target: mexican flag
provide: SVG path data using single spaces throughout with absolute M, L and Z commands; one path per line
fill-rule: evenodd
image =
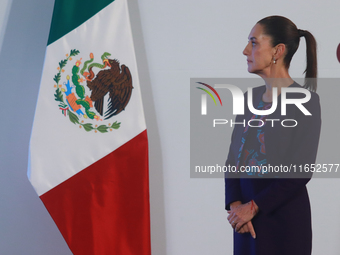
M 79 255 L 94 254 L 103 255 L 107 254 L 142 255 L 151 254 L 148 172 L 148 143 L 133 42 L 126 0 L 55 0 L 54 9 L 31 137 L 28 170 L 28 178 L 61 232 L 73 254 Z

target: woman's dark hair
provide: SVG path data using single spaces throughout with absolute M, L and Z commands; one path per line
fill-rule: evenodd
M 288 69 L 292 58 L 298 48 L 301 36 L 305 37 L 306 43 L 306 61 L 307 65 L 305 71 L 305 83 L 304 87 L 312 91 L 316 91 L 317 85 L 316 81 L 317 73 L 317 65 L 316 42 L 314 37 L 309 31 L 297 29 L 296 25 L 292 21 L 287 18 L 280 16 L 269 16 L 258 21 L 258 24 L 262 25 L 264 30 L 265 34 L 271 37 L 273 47 L 281 43 L 285 44 L 286 48 L 286 54 L 284 58 L 284 63 L 286 68 Z

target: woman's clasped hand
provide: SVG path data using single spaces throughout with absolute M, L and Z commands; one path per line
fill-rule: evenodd
M 257 214 L 258 210 L 258 208 L 254 201 L 251 201 L 245 204 L 242 204 L 241 201 L 236 201 L 230 205 L 230 210 L 227 212 L 229 213 L 228 220 L 231 225 L 235 230 L 237 232 L 242 234 L 245 233 L 249 232 L 254 239 L 256 238 L 256 234 L 253 226 L 251 222 L 252 218 Z

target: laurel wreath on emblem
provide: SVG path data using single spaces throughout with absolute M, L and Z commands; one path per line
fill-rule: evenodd
M 66 76 L 66 80 L 63 85 L 59 83 L 65 70 L 63 69 L 73 57 L 77 56 L 80 52 L 74 48 L 69 54 L 66 54 L 66 59 L 59 61 L 58 72 L 53 79 L 56 83 L 55 88 L 55 101 L 59 102 L 59 108 L 64 116 L 68 116 L 70 121 L 74 124 L 78 124 L 80 128 L 84 128 L 84 130 L 88 132 L 92 130 L 95 132 L 105 133 L 119 128 L 121 123 L 116 121 L 112 124 L 104 125 L 94 125 L 90 122 L 85 122 L 85 120 L 95 120 L 99 122 L 107 120 L 123 111 L 128 103 L 130 99 L 133 87 L 131 74 L 128 67 L 124 65 L 120 65 L 118 59 L 109 59 L 110 53 L 106 52 L 101 55 L 102 63 L 93 63 L 94 59 L 94 55 L 90 53 L 90 59 L 84 62 L 83 67 L 80 69 L 82 57 L 76 62 L 72 68 L 72 74 Z M 104 114 L 104 96 L 109 95 L 107 109 Z M 92 95 L 86 95 L 86 88 L 81 84 L 85 82 Z M 93 69 L 95 68 L 102 69 L 95 75 Z

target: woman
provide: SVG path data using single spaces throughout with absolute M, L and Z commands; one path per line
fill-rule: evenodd
M 319 98 L 316 92 L 316 41 L 310 32 L 298 29 L 289 19 L 279 16 L 270 16 L 259 21 L 250 32 L 248 43 L 243 52 L 247 59 L 249 72 L 259 75 L 264 80 L 265 85 L 253 89 L 253 106 L 260 110 L 270 109 L 275 87 L 277 90 L 278 102 L 276 110 L 268 116 L 259 116 L 251 113 L 247 107 L 244 115 L 237 115 L 235 122 L 241 122 L 245 119 L 246 123 L 251 119 L 261 119 L 265 124 L 260 127 L 254 127 L 235 125 L 226 165 L 237 166 L 238 171 L 247 166 L 309 166 L 315 163 L 321 124 Z M 305 173 L 304 178 L 276 178 L 282 176 L 280 173 L 264 176 L 269 173 L 258 172 L 252 173 L 227 173 L 225 181 L 226 197 L 226 209 L 229 213 L 228 220 L 234 230 L 234 255 L 310 255 L 312 244 L 311 216 L 310 205 L 306 185 L 312 176 L 309 172 Z M 302 88 L 289 75 L 288 70 L 291 60 L 299 45 L 300 37 L 304 37 L 307 45 L 307 58 L 306 79 L 305 88 L 311 91 L 311 99 L 303 105 L 312 115 L 305 115 L 299 108 L 292 104 L 287 106 L 287 115 L 281 115 L 281 89 L 286 88 Z M 279 123 L 284 119 L 293 119 L 298 124 L 294 127 L 285 127 Z M 300 93 L 290 93 L 290 98 L 303 98 Z M 265 119 L 281 120 L 274 122 L 269 122 Z M 275 178 L 264 178 L 270 176 Z

